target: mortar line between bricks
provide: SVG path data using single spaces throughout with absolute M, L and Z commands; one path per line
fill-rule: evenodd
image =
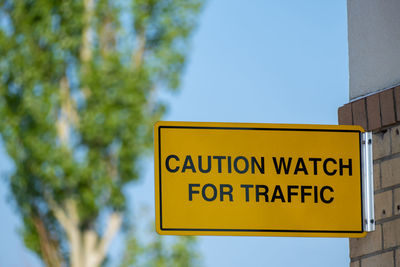
M 397 110 L 396 97 L 395 88 L 397 87 L 393 87 L 393 103 L 395 119 L 396 123 L 398 122 L 400 118 L 398 118 Z
M 385 240 L 384 236 L 383 223 L 381 227 L 380 226 L 381 234 L 381 247 L 383 251 L 385 247 L 384 246 L 384 238 Z
M 400 215 L 396 215 L 386 218 L 381 219 L 376 221 L 376 224 L 382 224 L 388 222 L 393 221 L 400 218 Z
M 380 163 L 384 161 L 393 159 L 398 158 L 400 157 L 400 152 L 399 152 L 397 153 L 396 153 L 388 155 L 383 156 L 379 158 L 373 160 L 374 165 L 376 163 Z
M 382 169 L 380 161 L 378 164 L 379 166 L 379 188 L 382 188 Z
M 381 127 L 377 129 L 372 130 L 372 133 L 375 134 L 379 134 L 379 133 L 387 131 L 389 129 L 391 129 L 399 125 L 399 122 L 394 122 L 396 123 L 392 123 Z
M 394 189 L 393 191 L 392 189 L 392 216 L 395 216 L 395 206 L 394 208 L 395 204 Z
M 391 127 L 388 131 L 389 137 L 389 142 L 390 146 L 389 151 L 390 151 L 390 155 L 393 155 L 392 150 L 392 129 Z
M 396 249 L 400 248 L 400 246 L 394 246 L 396 247 L 392 247 L 385 249 L 380 250 L 366 254 L 362 255 L 357 257 L 351 258 L 351 262 L 354 262 L 360 260 L 360 262 L 364 259 L 368 258 L 382 254 L 389 252 L 391 252 L 395 253 Z
M 382 109 L 381 97 L 380 93 L 378 97 L 379 107 L 379 113 L 381 124 L 381 126 L 383 126 L 383 122 Z
M 400 188 L 400 184 L 395 184 L 397 185 L 394 185 L 383 188 L 375 190 L 374 195 L 385 192 L 392 190 L 394 190 L 398 188 Z

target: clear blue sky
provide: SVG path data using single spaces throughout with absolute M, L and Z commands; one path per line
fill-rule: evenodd
M 346 0 L 325 1 L 315 0 L 293 1 L 279 0 L 254 0 L 250 1 L 228 0 L 209 0 L 201 16 L 200 23 L 192 42 L 192 50 L 180 92 L 176 94 L 163 94 L 163 98 L 169 103 L 169 111 L 164 120 L 235 122 L 291 123 L 314 124 L 337 124 L 337 108 L 348 101 L 348 70 Z M 199 247 L 203 256 L 203 262 L 206 267 L 237 266 L 349 266 L 348 238 L 283 238 L 261 237 L 199 237 Z M 0 266 L 40 266 L 36 258 L 25 249 L 16 232 L 18 220 L 5 200 L 7 192 L 3 182 L 0 187 L 0 208 L 2 215 L 0 222 Z M 149 160 L 144 169 L 142 182 L 128 190 L 134 208 L 147 203 L 153 210 L 154 184 L 153 163 Z M 0 171 L 10 170 L 9 163 L 1 148 L 0 153 Z

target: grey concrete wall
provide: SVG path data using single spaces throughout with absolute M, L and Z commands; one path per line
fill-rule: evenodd
M 393 87 L 400 84 L 400 0 L 347 0 L 348 12 L 348 31 L 349 53 L 350 90 L 350 100 L 384 89 Z

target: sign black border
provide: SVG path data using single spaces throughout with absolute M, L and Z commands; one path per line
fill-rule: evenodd
M 362 156 L 361 152 L 362 133 L 360 130 L 330 129 L 307 129 L 285 128 L 273 127 L 269 128 L 261 127 L 260 128 L 254 127 L 219 127 L 211 126 L 213 127 L 201 126 L 174 126 L 160 125 L 158 128 L 158 146 L 159 180 L 159 219 L 160 229 L 163 231 L 180 231 L 217 232 L 240 232 L 244 233 L 248 232 L 251 233 L 258 232 L 262 233 L 264 232 L 287 233 L 329 233 L 333 234 L 338 233 L 344 234 L 349 233 L 363 233 L 364 229 L 363 218 L 364 218 L 362 201 L 363 189 Z M 361 213 L 361 231 L 328 230 L 299 230 L 277 229 L 214 229 L 192 228 L 164 228 L 162 224 L 162 196 L 161 157 L 161 128 L 185 129 L 230 130 L 246 130 L 275 131 L 289 131 L 332 132 L 355 132 L 359 134 L 360 172 Z

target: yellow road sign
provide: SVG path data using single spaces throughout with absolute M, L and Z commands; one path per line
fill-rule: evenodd
M 312 125 L 262 124 L 227 123 L 171 122 L 158 122 L 155 126 L 155 195 L 157 232 L 161 234 L 182 235 L 234 235 L 257 236 L 306 236 L 339 237 L 361 237 L 365 235 L 363 227 L 361 163 L 361 135 L 364 130 L 358 126 Z

